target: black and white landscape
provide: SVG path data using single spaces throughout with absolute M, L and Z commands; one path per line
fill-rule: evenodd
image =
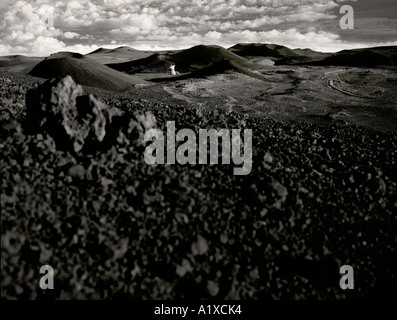
M 4 299 L 230 299 L 257 300 L 280 299 L 382 299 L 397 298 L 397 51 L 395 2 L 391 1 L 295 1 L 200 1 L 185 7 L 182 0 L 172 4 L 165 1 L 86 1 L 54 2 L 54 25 L 48 28 L 40 24 L 43 1 L 1 3 L 0 56 L 1 290 Z M 233 175 L 234 163 L 214 164 L 148 164 L 145 160 L 145 131 L 154 129 L 166 130 L 169 121 L 175 121 L 176 130 L 229 129 L 252 129 L 252 171 L 246 175 Z M 346 3 L 355 8 L 355 29 L 341 31 L 339 7 Z M 54 289 L 40 288 L 40 267 L 50 265 L 54 271 Z M 342 290 L 340 268 L 346 264 L 354 269 L 354 289 Z

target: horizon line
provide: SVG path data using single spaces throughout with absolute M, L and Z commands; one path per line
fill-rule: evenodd
M 354 48 L 350 48 L 343 49 L 336 51 L 325 51 L 315 50 L 308 47 L 303 48 L 301 47 L 288 47 L 288 46 L 275 43 L 259 42 L 239 42 L 235 44 L 230 46 L 226 46 L 214 44 L 208 44 L 202 43 L 181 48 L 173 48 L 167 47 L 156 49 L 138 49 L 138 48 L 128 44 L 121 44 L 115 45 L 111 44 L 103 46 L 98 46 L 97 48 L 84 53 L 77 51 L 63 50 L 55 51 L 46 56 L 29 55 L 25 54 L 18 53 L 5 55 L 0 56 L 1 57 L 15 56 L 36 57 L 40 58 L 43 57 L 47 57 L 57 53 L 64 52 L 78 53 L 84 55 L 88 55 L 100 49 L 111 50 L 117 49 L 125 47 L 139 51 L 144 52 L 150 52 L 157 53 L 155 52 L 174 51 L 182 51 L 187 50 L 194 47 L 201 46 L 215 46 L 223 48 L 228 50 L 237 45 L 244 44 L 244 45 L 251 44 L 270 45 L 274 45 L 283 47 L 287 48 L 291 50 L 310 50 L 316 52 L 333 54 L 338 53 L 343 51 L 347 51 L 377 48 L 397 47 L 397 44 L 386 45 L 380 46 L 366 46 Z

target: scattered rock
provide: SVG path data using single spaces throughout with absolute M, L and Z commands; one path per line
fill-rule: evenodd
M 264 158 L 265 162 L 270 163 L 274 162 L 273 161 L 273 156 L 268 152 L 266 152 L 266 155 L 265 153 Z
M 278 209 L 282 209 L 281 208 L 285 201 L 288 194 L 288 191 L 286 187 L 281 184 L 281 183 L 274 179 L 273 178 L 272 185 L 274 189 L 274 190 L 278 196 L 279 197 L 277 201 L 272 206 Z
M 183 258 L 182 265 L 177 265 L 176 270 L 177 275 L 180 277 L 184 277 L 188 272 L 192 272 L 193 270 L 193 269 L 189 261 Z
M 207 283 L 207 289 L 209 293 L 212 297 L 214 297 L 218 294 L 219 290 L 219 286 L 218 285 L 215 281 L 209 280 Z
M 68 172 L 69 176 L 81 179 L 83 179 L 85 175 L 86 171 L 84 167 L 80 164 L 77 164 L 69 168 Z
M 192 244 L 192 251 L 193 255 L 203 255 L 207 253 L 208 249 L 209 249 L 207 240 L 200 235 L 197 237 L 197 241 Z

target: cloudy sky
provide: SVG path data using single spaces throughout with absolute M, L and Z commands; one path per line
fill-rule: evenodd
M 101 47 L 112 48 L 123 45 L 149 50 L 186 48 L 198 44 L 216 44 L 228 47 L 237 43 L 248 42 L 276 43 L 294 48 L 309 48 L 321 51 L 335 51 L 350 48 L 385 45 L 397 45 L 397 0 L 358 0 L 354 1 L 336 0 L 151 0 L 78 0 L 71 1 L 41 0 L 24 1 L 0 0 L 0 55 L 19 54 L 45 56 L 58 51 L 71 51 L 86 53 Z M 342 30 L 339 25 L 339 20 L 344 15 L 339 12 L 342 5 L 351 5 L 354 10 L 355 26 L 354 30 Z M 53 28 L 48 25 L 49 20 L 43 23 L 44 18 L 53 9 Z

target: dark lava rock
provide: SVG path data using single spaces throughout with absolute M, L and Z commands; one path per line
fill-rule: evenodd
M 137 138 L 143 138 L 144 130 L 155 126 L 156 120 L 154 116 L 150 114 L 135 115 L 135 119 L 128 123 L 122 117 L 122 111 L 116 107 L 110 107 L 96 99 L 92 94 L 84 95 L 82 87 L 74 82 L 71 76 L 67 76 L 61 79 L 53 79 L 46 82 L 37 88 L 28 91 L 26 99 L 27 114 L 25 128 L 30 133 L 46 132 L 53 138 L 57 145 L 57 149 L 75 152 L 92 153 L 98 150 L 104 151 L 114 145 L 124 126 L 128 135 L 134 130 L 138 132 Z

